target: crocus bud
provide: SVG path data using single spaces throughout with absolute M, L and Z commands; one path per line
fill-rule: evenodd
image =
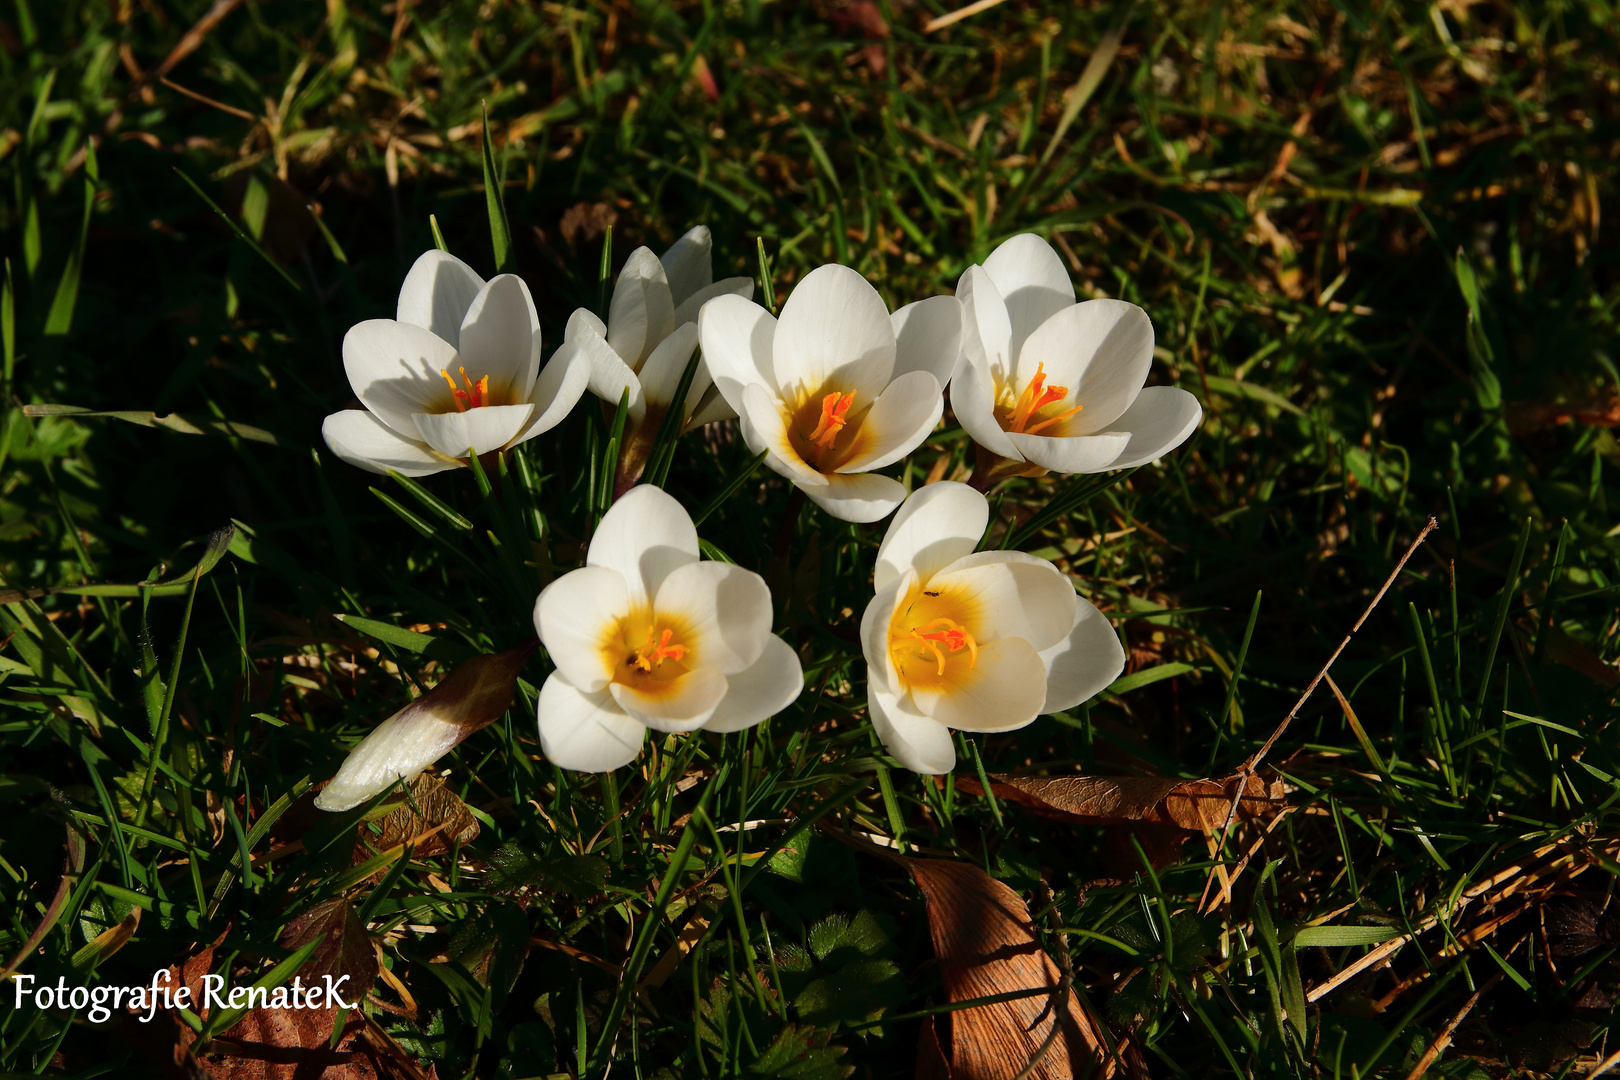
M 333 812 L 351 809 L 386 789 L 397 780 L 409 781 L 476 731 L 497 720 L 512 704 L 517 675 L 539 642 L 535 641 L 497 654 L 480 655 L 464 662 L 432 689 L 388 718 L 352 749 L 335 776 L 315 798 L 316 807 Z

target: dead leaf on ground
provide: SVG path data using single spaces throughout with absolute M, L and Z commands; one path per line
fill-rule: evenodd
M 1020 990 L 1050 988 L 1053 992 L 950 1012 L 948 1075 L 953 1080 L 1012 1080 L 1041 1046 L 1055 1022 L 1052 1005 L 1061 978 L 1058 968 L 1037 943 L 1027 905 L 1013 890 L 972 865 L 944 860 L 906 859 L 905 864 L 925 896 L 931 937 L 947 996 L 952 1003 Z M 1115 1071 L 1100 1025 L 1075 990 L 1070 993 L 1061 1015 L 1062 1032 L 1030 1075 L 1031 1080 L 1065 1080 L 1075 1077 L 1107 1078 Z M 918 1066 L 918 1079 L 939 1075 L 938 1060 L 924 1055 Z M 933 1072 L 924 1071 L 931 1059 Z
M 1573 420 L 1584 426 L 1603 428 L 1620 427 L 1620 396 L 1604 399 L 1591 399 L 1579 402 L 1559 403 L 1515 402 L 1507 404 L 1506 413 L 1510 433 L 1515 436 L 1522 436 Z
M 438 777 L 422 773 L 412 781 L 406 798 L 389 813 L 359 826 L 353 859 L 356 864 L 373 858 L 376 854 L 404 844 L 415 843 L 414 858 L 424 858 L 448 852 L 456 840 L 466 844 L 478 836 L 480 827 L 476 819 L 457 795 Z
M 992 791 L 998 798 L 1023 804 L 1041 815 L 1071 822 L 1102 825 L 1137 823 L 1172 826 L 1180 829 L 1207 833 L 1219 831 L 1225 825 L 1238 778 L 1208 779 L 1081 775 L 1026 777 L 991 774 Z M 1249 776 L 1237 813 L 1238 820 L 1260 816 L 1282 808 L 1285 788 L 1279 779 Z M 957 787 L 971 794 L 982 794 L 982 786 L 974 779 L 957 776 Z
M 1620 670 L 1609 664 L 1584 644 L 1554 626 L 1548 630 L 1545 641 L 1545 654 L 1548 659 L 1583 675 L 1605 689 L 1611 689 L 1620 684 Z

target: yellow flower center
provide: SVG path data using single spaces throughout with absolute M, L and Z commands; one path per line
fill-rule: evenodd
M 601 643 L 602 654 L 613 670 L 612 681 L 646 692 L 658 692 L 660 687 L 687 673 L 694 658 L 690 627 L 678 618 L 643 609 L 624 618 L 607 631 Z
M 1005 430 L 1018 433 L 1036 434 L 1082 411 L 1083 406 L 1077 405 L 1067 410 L 1043 417 L 1031 426 L 1030 421 L 1037 418 L 1046 407 L 1062 400 L 1068 394 L 1068 388 L 1060 385 L 1047 386 L 1043 363 L 1038 365 L 1037 371 L 1010 408 L 1001 408 L 1001 421 Z
M 458 412 L 464 412 L 469 409 L 490 405 L 489 376 L 485 375 L 475 382 L 470 379 L 463 366 L 458 371 L 465 385 L 465 389 L 458 387 L 455 381 L 444 368 L 440 372 L 445 379 L 451 390 L 455 407 Z
M 663 664 L 666 659 L 678 662 L 685 656 L 686 646 L 672 643 L 673 630 L 666 627 L 661 632 L 656 643 L 654 641 L 654 631 L 650 629 L 642 646 L 635 650 L 626 660 L 626 664 L 637 668 L 643 673 L 650 673 Z
M 790 444 L 806 464 L 823 473 L 834 472 L 839 466 L 855 457 L 863 442 L 861 418 L 868 409 L 856 410 L 855 405 L 857 393 L 833 388 L 824 392 L 805 393 L 796 404 L 786 403 L 784 409 Z
M 947 682 L 950 671 L 975 667 L 979 645 L 969 628 L 975 614 L 971 601 L 942 590 L 917 588 L 897 607 L 889 628 L 889 654 L 903 683 L 909 686 Z

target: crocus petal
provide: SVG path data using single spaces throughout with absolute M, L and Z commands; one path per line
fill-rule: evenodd
M 777 325 L 772 357 L 778 386 L 784 401 L 794 402 L 813 392 L 854 392 L 858 401 L 873 401 L 891 381 L 895 355 L 895 337 L 888 310 L 876 290 L 862 275 L 846 266 L 828 263 L 813 270 L 792 290 Z
M 1007 638 L 978 645 L 976 662 L 971 667 L 963 664 L 948 665 L 944 681 L 912 687 L 911 697 L 918 711 L 937 722 L 958 730 L 986 732 L 1015 730 L 1032 722 L 1041 713 L 1046 697 L 1046 669 L 1040 655 L 1030 643 L 1020 638 Z
M 909 594 L 917 579 L 914 572 L 908 569 L 887 584 L 879 587 L 863 613 L 860 629 L 863 654 L 867 663 L 869 683 L 874 687 L 886 691 L 893 691 L 899 688 L 898 676 L 889 647 L 889 631 L 894 611 L 900 599 Z
M 490 280 L 477 295 L 468 309 L 461 325 L 458 364 L 474 382 L 488 375 L 490 400 L 502 404 L 526 403 L 538 369 L 539 355 L 538 319 L 526 284 L 513 274 L 501 274 Z
M 592 393 L 615 408 L 627 389 L 629 396 L 627 423 L 638 427 L 645 414 L 646 404 L 640 380 L 635 371 L 594 327 L 585 321 L 571 318 L 564 344 L 577 350 L 589 365 L 588 386 Z
M 654 684 L 655 689 L 632 686 L 617 682 L 611 684 L 608 689 L 614 700 L 621 708 L 648 727 L 668 733 L 687 732 L 705 725 L 727 693 L 728 679 L 716 669 L 704 667 L 692 670 L 670 681 Z
M 468 659 L 430 690 L 378 726 L 349 752 L 334 778 L 316 795 L 316 807 L 329 811 L 345 811 L 377 795 L 398 780 L 410 780 L 474 732 L 500 718 L 512 704 L 517 675 L 533 650 L 533 643 L 510 650 Z
M 716 386 L 711 386 L 695 405 L 686 421 L 684 430 L 689 431 L 719 421 L 736 418 L 737 414 Z
M 1061 259 L 1046 240 L 1037 235 L 1028 233 L 1015 236 L 1002 243 L 985 261 L 984 269 L 996 286 L 1005 303 L 1011 328 L 1010 355 L 1018 357 L 1023 344 L 1036 329 L 1057 312 L 1075 304 L 1076 295 L 1072 282 Z
M 950 386 L 951 403 L 954 415 L 976 444 L 991 452 L 1016 461 L 1025 459 L 994 415 L 994 392 L 987 366 L 964 356 L 953 374 Z
M 534 619 L 537 633 L 553 664 L 574 687 L 591 694 L 602 690 L 615 674 L 616 662 L 611 647 L 621 633 L 620 623 L 631 610 L 629 590 L 624 576 L 614 569 L 588 565 L 565 574 L 548 584 L 535 602 Z
M 954 296 L 936 296 L 904 306 L 895 311 L 891 317 L 896 339 L 896 354 L 893 376 L 897 377 L 911 371 L 926 371 L 932 374 L 942 388 L 949 380 L 961 350 L 962 328 L 962 306 Z
M 552 674 L 542 687 L 538 702 L 539 737 L 545 757 L 562 768 L 588 772 L 609 772 L 634 760 L 646 735 L 646 726 L 619 710 L 608 693 L 586 694 L 571 685 L 560 674 Z
M 739 296 L 723 295 L 710 300 L 702 307 L 698 319 L 701 347 L 710 376 L 734 412 L 742 414 L 742 392 L 747 385 L 759 385 L 773 396 L 779 394 L 772 361 L 777 321 L 763 307 Z
M 608 344 L 637 372 L 646 357 L 673 328 L 674 307 L 663 266 L 649 248 L 641 247 L 631 253 L 620 272 L 610 305 L 607 338 Z
M 1016 637 L 1026 640 L 1038 651 L 1059 642 L 1073 625 L 1077 597 L 1069 580 L 1051 562 L 1023 552 L 998 550 L 973 553 L 956 560 L 925 581 L 928 590 L 949 591 L 952 596 L 962 598 L 965 607 L 974 613 L 969 629 L 982 641 Z
M 922 443 L 935 428 L 943 412 L 943 399 L 939 383 L 930 372 L 914 371 L 897 378 L 879 395 L 872 408 L 860 422 L 859 452 L 837 468 L 840 473 L 864 472 L 883 467 L 901 459 Z
M 698 663 L 728 676 L 744 670 L 758 660 L 773 621 L 770 590 L 761 576 L 736 565 L 720 562 L 694 562 L 675 568 L 665 578 L 657 592 L 653 607 L 660 616 L 678 617 L 692 636 L 687 643 Z
M 924 775 L 938 775 L 949 773 L 956 763 L 954 744 L 948 728 L 916 710 L 909 698 L 903 699 L 881 690 L 869 687 L 868 706 L 874 729 L 890 754 L 905 768 Z
M 686 323 L 679 326 L 654 349 L 641 369 L 640 380 L 644 399 L 648 405 L 668 408 L 672 403 L 685 369 L 697 346 L 698 329 L 695 323 Z M 706 387 L 696 387 L 699 393 Z
M 441 371 L 457 367 L 457 354 L 450 344 L 426 329 L 407 323 L 379 319 L 360 322 L 346 333 L 343 344 L 344 366 L 351 386 L 359 400 L 387 425 L 408 438 L 420 437 L 411 417 L 415 413 L 454 410 L 454 399 Z
M 1041 651 L 1041 656 L 1048 669 L 1046 699 L 1041 712 L 1050 713 L 1066 710 L 1094 696 L 1113 682 L 1123 672 L 1125 653 L 1117 634 L 1105 616 L 1088 600 L 1079 597 L 1074 626 L 1058 644 Z
M 674 304 L 678 306 L 689 297 L 712 283 L 712 236 L 708 227 L 700 225 L 692 228 L 674 242 L 660 259 Z
M 419 326 L 432 332 L 455 348 L 459 347 L 460 326 L 473 300 L 485 284 L 484 280 L 465 263 L 449 254 L 435 249 L 426 252 L 416 260 L 401 287 L 396 312 L 397 321 Z
M 908 497 L 890 524 L 878 550 L 874 575 L 874 588 L 880 592 L 910 571 L 915 571 L 921 580 L 927 581 L 948 565 L 972 553 L 983 535 L 988 522 L 989 509 L 986 497 L 966 484 L 952 481 L 940 481 L 917 490 Z
M 769 449 L 765 465 L 808 491 L 827 488 L 830 479 L 806 464 L 791 443 L 782 409 L 766 389 L 756 384 L 746 387 L 739 400 L 739 417 L 745 442 L 754 453 Z
M 460 412 L 424 413 L 414 414 L 412 418 L 423 440 L 433 449 L 448 456 L 466 457 L 470 449 L 475 454 L 483 454 L 506 447 L 528 423 L 534 411 L 533 404 L 524 403 L 519 405 L 487 406 Z
M 746 300 L 751 299 L 753 288 L 752 278 L 738 276 L 726 278 L 705 286 L 691 294 L 683 301 L 677 302 L 673 319 L 676 325 L 696 321 L 703 306 L 712 299 L 726 295 L 734 295 Z
M 766 635 L 760 657 L 746 670 L 727 676 L 728 691 L 704 726 L 705 730 L 724 733 L 745 730 L 780 712 L 798 697 L 803 687 L 803 673 L 799 657 L 788 644 L 776 635 Z
M 1118 432 L 1073 437 L 1038 435 L 1008 432 L 1007 436 L 1020 452 L 1022 457 L 1034 464 L 1060 474 L 1101 472 L 1116 467 L 1115 462 L 1128 443 L 1130 436 Z
M 436 453 L 424 444 L 403 437 L 366 410 L 346 410 L 328 416 L 322 424 L 322 435 L 329 448 L 341 460 L 370 472 L 382 474 L 391 469 L 403 475 L 414 477 L 428 475 L 457 467 L 459 462 Z
M 905 487 L 897 481 L 875 473 L 856 474 L 832 474 L 825 476 L 826 485 L 818 487 L 801 485 L 807 496 L 830 515 L 838 519 L 858 523 L 869 523 L 879 520 L 895 510 L 903 501 L 906 495 Z
M 1011 326 L 1005 303 L 999 291 L 982 266 L 969 266 L 959 280 L 956 295 L 963 308 L 962 353 L 983 373 L 989 373 L 991 384 L 1007 382 L 1013 370 L 1011 346 Z
M 1143 388 L 1133 403 L 1110 427 L 1109 431 L 1129 434 L 1129 441 L 1122 452 L 1110 465 L 1111 469 L 1132 468 L 1154 460 L 1182 444 L 1198 426 L 1203 416 L 1201 405 L 1191 393 L 1176 387 L 1154 386 Z
M 555 351 L 535 381 L 529 396 L 534 412 L 529 422 L 512 440 L 513 444 L 521 443 L 554 427 L 565 419 L 583 395 L 588 386 L 591 368 L 588 358 L 579 350 L 565 344 Z
M 585 564 L 617 570 L 626 582 L 631 610 L 648 607 L 667 576 L 677 568 L 699 560 L 698 536 L 690 516 L 677 500 L 656 486 L 638 485 L 625 494 L 605 513 L 590 541 Z
M 1067 387 L 1066 404 L 1081 404 L 1084 409 L 1065 424 L 1065 435 L 1089 435 L 1105 430 L 1129 407 L 1143 387 L 1152 358 L 1154 337 L 1151 320 L 1140 307 L 1117 299 L 1095 299 L 1067 307 L 1048 319 L 1029 336 L 1017 358 L 1017 385 L 1022 389 L 1043 365 L 1047 384 Z

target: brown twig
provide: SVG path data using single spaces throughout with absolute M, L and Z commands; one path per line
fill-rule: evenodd
M 186 57 L 200 47 L 207 36 L 223 18 L 242 4 L 245 0 L 217 0 L 212 6 L 187 32 L 158 66 L 148 73 L 149 77 L 161 78 L 166 75 Z
M 1432 515 L 1393 569 L 1361 615 L 1313 678 L 1290 710 L 1261 747 L 1246 762 L 1237 775 L 1240 779 L 1221 830 L 1218 851 L 1224 848 L 1249 777 L 1254 774 L 1265 757 L 1288 728 L 1349 643 L 1384 597 L 1419 546 L 1439 524 Z M 1200 908 L 1207 901 L 1216 873 L 1212 866 L 1200 900 Z
M 1444 1051 L 1456 1029 L 1478 1003 L 1482 996 L 1496 986 L 1504 976 L 1500 972 L 1483 983 L 1438 1033 L 1410 1072 L 1406 1076 L 1405 1080 L 1418 1080 Z
M 1053 1019 L 1052 1027 L 1039 1047 L 1034 1051 L 1026 1064 L 1012 1080 L 1028 1080 L 1052 1047 L 1063 1028 L 1063 1022 L 1073 981 L 1073 968 L 1066 939 L 1058 923 L 1056 908 L 1049 887 L 1043 877 L 1038 886 L 1037 897 L 1047 916 L 1055 940 L 1061 977 L 1049 1006 Z

